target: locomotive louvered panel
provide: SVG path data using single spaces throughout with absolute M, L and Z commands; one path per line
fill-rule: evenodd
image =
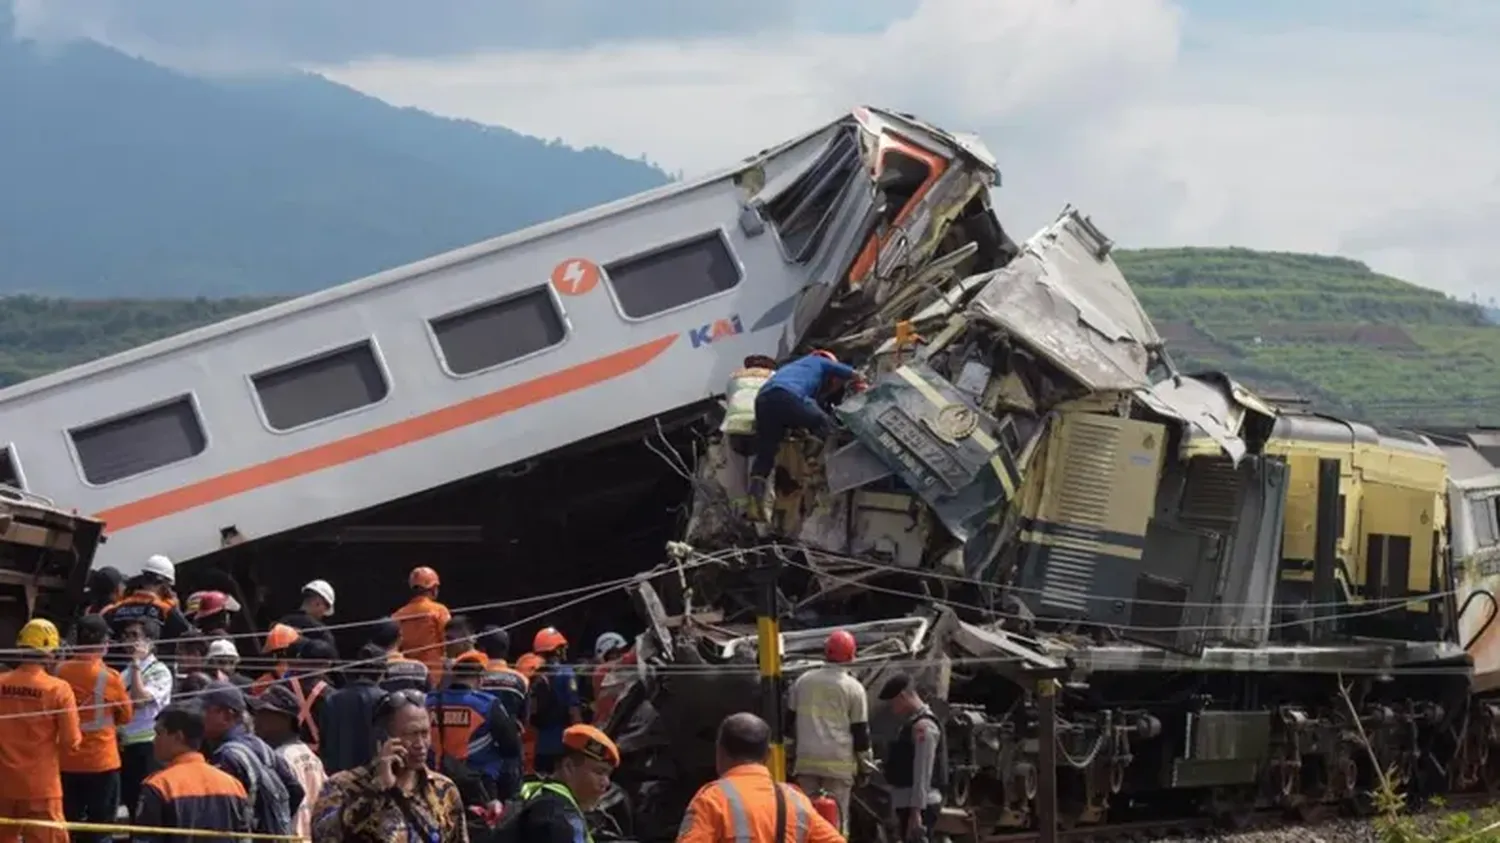
M 1065 426 L 1066 444 L 1062 452 L 1060 470 L 1053 480 L 1059 484 L 1056 493 L 1056 513 L 1049 513 L 1055 520 L 1070 524 L 1103 527 L 1107 522 L 1111 494 L 1122 431 L 1110 425 L 1105 417 L 1078 415 L 1070 418 Z
M 1185 523 L 1227 535 L 1232 534 L 1237 523 L 1243 479 L 1230 461 L 1222 457 L 1196 457 L 1189 462 L 1180 518 Z
M 1092 589 L 1095 563 L 1093 553 L 1065 547 L 1053 546 L 1048 553 L 1041 604 L 1046 607 L 1087 614 L 1089 605 L 1089 595 Z

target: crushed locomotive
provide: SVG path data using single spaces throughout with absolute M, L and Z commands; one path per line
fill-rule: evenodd
M 1057 817 L 1068 825 L 1188 804 L 1231 821 L 1272 806 L 1307 815 L 1333 806 L 1364 808 L 1384 775 L 1412 795 L 1500 784 L 1490 750 L 1500 741 L 1500 705 L 1486 697 L 1500 682 L 1495 626 L 1500 472 L 1471 437 L 1395 430 L 1270 406 L 1226 375 L 1180 373 L 1110 255 L 1111 243 L 1089 219 L 1068 208 L 999 269 L 931 284 L 931 302 L 902 321 L 843 335 L 815 332 L 808 337 L 862 368 L 872 385 L 835 408 L 840 425 L 828 442 L 794 436 L 780 448 L 770 525 L 746 520 L 743 419 L 700 444 L 686 543 L 723 561 L 684 576 L 680 594 L 662 596 L 643 586 L 642 672 L 611 723 L 628 758 L 621 776 L 642 815 L 668 815 L 712 774 L 711 725 L 756 697 L 753 675 L 673 668 L 755 662 L 750 578 L 769 563 L 777 567 L 787 678 L 818 662 L 821 636 L 835 624 L 854 630 L 862 646 L 856 675 L 872 686 L 896 664 L 917 665 L 924 692 L 946 711 L 949 761 L 943 828 L 974 841 L 1034 824 L 1040 748 L 1037 693 L 1056 688 Z M 879 791 L 867 787 L 858 801 L 870 821 Z M 694 622 L 694 611 L 712 607 L 715 623 Z

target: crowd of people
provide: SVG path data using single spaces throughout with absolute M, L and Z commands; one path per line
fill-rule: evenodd
M 36 825 L 0 825 L 0 840 L 67 841 L 62 822 L 113 825 L 123 807 L 136 840 L 171 838 L 163 829 L 223 831 L 225 841 L 247 833 L 339 841 L 435 843 L 468 839 L 468 829 L 525 823 L 531 840 L 582 843 L 590 840 L 583 815 L 604 793 L 620 752 L 593 720 L 607 719 L 618 684 L 609 674 L 632 660 L 627 640 L 616 632 L 599 636 L 590 673 L 581 680 L 569 662 L 567 637 L 552 627 L 537 632 L 529 652 L 510 664 L 511 637 L 501 626 L 476 627 L 439 601 L 439 574 L 425 566 L 409 572 L 410 599 L 388 617 L 362 626 L 367 640 L 351 660 L 342 660 L 326 620 L 335 612 L 336 590 L 323 579 L 305 584 L 300 608 L 271 627 L 259 646 L 261 670 L 245 671 L 229 622 L 241 605 L 230 595 L 212 590 L 177 600 L 175 566 L 164 556 L 153 556 L 127 581 L 109 568 L 93 572 L 89 606 L 65 644 L 54 623 L 35 618 L 24 626 L 0 676 L 0 820 L 37 821 Z M 105 840 L 109 834 L 75 832 L 77 840 Z
M 598 636 L 587 673 L 581 678 L 569 658 L 567 637 L 553 626 L 537 631 L 526 654 L 510 664 L 511 638 L 501 626 L 476 626 L 441 603 L 438 572 L 421 566 L 409 574 L 410 599 L 385 618 L 359 625 L 367 637 L 353 660 L 341 660 L 327 621 L 337 598 L 330 583 L 316 579 L 303 586 L 301 607 L 270 628 L 260 645 L 262 670 L 244 672 L 229 620 L 240 604 L 223 592 L 198 592 L 178 604 L 173 564 L 155 555 L 127 582 L 108 569 L 95 572 L 90 605 L 65 645 L 55 624 L 35 618 L 20 631 L 11 670 L 0 675 L 0 840 L 67 841 L 69 832 L 46 823 L 115 824 L 123 807 L 136 840 L 174 839 L 167 829 L 222 831 L 226 841 L 246 833 L 356 843 L 446 843 L 482 830 L 498 841 L 594 843 L 585 816 L 606 793 L 621 754 L 604 729 L 636 663 L 628 640 L 614 631 Z M 847 671 L 857 653 L 854 636 L 838 629 L 825 642 L 825 665 L 801 674 L 787 694 L 799 789 L 775 785 L 766 764 L 770 727 L 752 715 L 734 715 L 720 727 L 719 779 L 701 790 L 681 824 L 682 843 L 771 843 L 779 815 L 796 834 L 785 843 L 834 843 L 846 832 L 851 790 L 862 772 L 874 768 L 865 687 Z M 936 821 L 943 775 L 942 730 L 908 676 L 889 679 L 879 695 L 906 723 L 885 755 L 884 772 L 906 840 L 924 837 Z M 816 812 L 809 796 L 836 806 L 832 816 Z M 104 840 L 109 834 L 78 831 L 79 841 Z M 42 821 L 35 825 L 6 825 L 7 820 Z

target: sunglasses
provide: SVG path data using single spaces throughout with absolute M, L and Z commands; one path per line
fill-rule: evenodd
M 376 720 L 382 719 L 407 706 L 413 706 L 426 707 L 426 695 L 421 691 L 414 689 L 403 689 L 386 693 L 376 704 L 373 713 Z

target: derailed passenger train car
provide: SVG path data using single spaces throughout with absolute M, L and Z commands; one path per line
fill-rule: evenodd
M 950 831 L 976 839 L 1035 822 L 1031 783 L 1039 764 L 1035 671 L 1060 676 L 1058 799 L 1064 822 L 1099 822 L 1112 815 L 1197 800 L 1208 811 L 1235 818 L 1269 805 L 1306 813 L 1364 802 L 1385 771 L 1408 793 L 1430 793 L 1478 781 L 1493 742 L 1483 704 L 1471 698 L 1472 665 L 1455 619 L 1475 614 L 1486 587 L 1449 566 L 1449 459 L 1427 436 L 1274 409 L 1225 376 L 1179 373 L 1109 254 L 1111 243 L 1087 218 L 1069 209 L 1002 268 L 947 283 L 905 323 L 842 338 L 835 350 L 866 370 L 872 386 L 835 408 L 845 430 L 828 443 L 795 438 L 782 445 L 773 522 L 752 534 L 730 504 L 743 494 L 744 465 L 729 436 L 706 445 L 688 540 L 701 550 L 770 544 L 781 563 L 784 604 L 807 621 L 895 618 L 919 606 L 944 605 L 969 632 L 934 646 L 961 664 L 924 687 L 945 705 L 954 768 Z M 744 610 L 743 570 L 705 567 L 693 584 L 694 598 Z

